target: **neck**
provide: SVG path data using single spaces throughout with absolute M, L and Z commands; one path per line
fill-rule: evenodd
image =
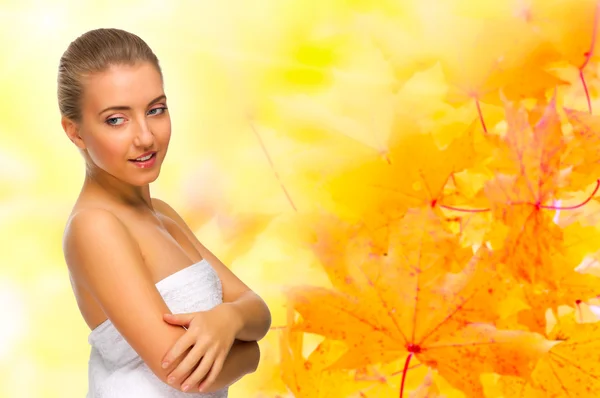
M 103 195 L 107 195 L 118 202 L 139 209 L 148 209 L 153 210 L 150 193 L 149 185 L 140 186 L 136 186 L 126 183 L 103 171 L 87 169 L 83 186 L 83 190 L 93 192 L 97 192 Z

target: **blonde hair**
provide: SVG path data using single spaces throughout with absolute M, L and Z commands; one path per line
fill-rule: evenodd
M 113 65 L 132 65 L 142 62 L 148 62 L 155 66 L 162 79 L 162 73 L 158 59 L 151 49 L 141 38 L 136 35 L 120 29 L 106 29 L 102 28 L 86 32 L 71 43 L 60 59 L 58 74 L 58 102 L 61 115 L 77 122 L 81 121 L 81 100 L 83 93 L 82 78 L 96 72 L 101 72 Z

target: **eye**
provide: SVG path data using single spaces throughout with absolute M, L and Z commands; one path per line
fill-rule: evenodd
M 125 120 L 125 118 L 121 117 L 111 117 L 113 118 L 108 118 L 106 121 L 106 123 L 112 126 L 117 126 L 123 124 Z
M 163 113 L 168 109 L 165 107 L 158 107 L 150 110 L 148 112 L 149 115 L 158 115 Z

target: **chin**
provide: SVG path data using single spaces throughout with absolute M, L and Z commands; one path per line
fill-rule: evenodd
M 131 185 L 141 187 L 148 185 L 152 183 L 158 179 L 160 173 L 157 171 L 158 172 L 150 173 L 145 176 L 138 176 L 137 178 L 131 179 L 128 181 Z

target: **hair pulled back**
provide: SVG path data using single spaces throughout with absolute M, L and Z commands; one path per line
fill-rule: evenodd
M 140 63 L 148 62 L 156 67 L 162 78 L 162 73 L 158 59 L 148 45 L 139 36 L 123 30 L 102 28 L 89 31 L 80 36 L 70 44 L 60 59 L 58 74 L 58 87 L 57 91 L 59 108 L 61 115 L 77 122 L 81 121 L 81 100 L 83 93 L 83 78 L 97 72 L 102 72 L 114 65 L 133 65 Z

